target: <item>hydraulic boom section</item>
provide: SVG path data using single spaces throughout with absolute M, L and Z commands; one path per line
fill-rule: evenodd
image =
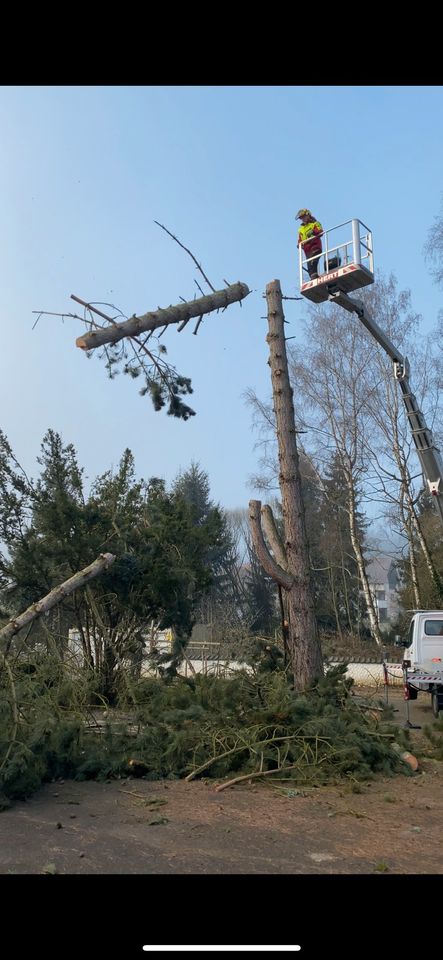
M 410 373 L 408 360 L 402 356 L 378 325 L 369 315 L 362 302 L 358 300 L 353 300 L 346 292 L 329 287 L 328 299 L 342 307 L 350 312 L 355 312 L 362 323 L 393 361 L 394 375 L 399 384 L 417 453 L 428 489 L 434 499 L 437 511 L 443 524 L 443 462 L 439 450 L 435 445 L 431 431 L 426 424 L 424 416 L 410 387 L 409 378 Z

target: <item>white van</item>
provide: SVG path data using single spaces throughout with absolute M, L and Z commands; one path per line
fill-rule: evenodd
M 439 712 L 443 710 L 443 609 L 432 611 L 417 611 L 412 618 L 410 626 L 403 664 L 405 675 L 405 699 L 416 699 L 420 689 L 430 693 L 432 698 L 432 709 L 434 716 L 438 718 Z

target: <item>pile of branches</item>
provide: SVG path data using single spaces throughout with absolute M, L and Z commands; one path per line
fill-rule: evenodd
M 350 695 L 352 681 L 345 679 L 345 667 L 340 665 L 304 694 L 294 692 L 285 669 L 257 670 L 253 673 L 241 671 L 231 678 L 198 675 L 194 677 L 142 678 L 121 689 L 119 710 L 101 709 L 101 722 L 97 722 L 97 707 L 93 707 L 93 676 L 67 674 L 63 661 L 46 659 L 15 667 L 15 703 L 11 704 L 6 674 L 0 674 L 0 796 L 4 806 L 13 800 L 31 795 L 43 782 L 58 778 L 103 779 L 136 775 L 147 779 L 207 777 L 221 782 L 216 789 L 223 789 L 233 782 L 270 777 L 320 785 L 342 779 L 367 780 L 377 773 L 388 775 L 407 770 L 392 746 L 395 739 L 407 746 L 406 734 L 391 725 L 385 711 L 369 707 Z

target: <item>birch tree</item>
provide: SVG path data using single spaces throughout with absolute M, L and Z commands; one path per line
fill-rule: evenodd
M 423 478 L 398 384 L 393 375 L 392 362 L 363 328 L 362 337 L 372 343 L 372 349 L 366 372 L 366 384 L 367 407 L 372 422 L 363 437 L 371 467 L 366 480 L 367 496 L 379 503 L 386 518 L 400 526 L 406 539 L 415 597 L 420 607 L 419 586 L 416 569 L 416 548 L 421 551 L 428 574 L 443 602 L 443 583 L 420 519 L 418 504 L 424 488 Z M 411 367 L 411 381 L 421 409 L 426 410 L 426 419 L 431 425 L 439 408 L 438 375 L 430 339 L 420 335 L 420 315 L 413 311 L 410 290 L 398 291 L 395 277 L 381 277 L 375 287 L 362 293 L 369 312 L 404 356 L 408 356 Z
M 298 412 L 300 421 L 310 432 L 317 449 L 317 463 L 322 464 L 333 455 L 340 465 L 345 491 L 345 509 L 349 527 L 349 533 L 364 597 L 371 633 L 377 645 L 381 646 L 383 641 L 378 622 L 377 611 L 367 575 L 358 516 L 359 493 L 363 485 L 368 464 L 362 439 L 368 417 L 365 373 L 370 357 L 370 346 L 364 342 L 356 321 L 335 305 L 327 304 L 313 311 L 305 326 L 306 348 L 292 349 L 290 367 L 293 380 L 299 384 Z M 306 404 L 301 416 L 302 404 Z M 366 389 L 361 390 L 363 382 Z

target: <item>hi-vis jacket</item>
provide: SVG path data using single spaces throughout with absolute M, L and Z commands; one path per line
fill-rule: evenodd
M 312 221 L 307 224 L 302 224 L 299 228 L 297 246 L 302 245 L 306 257 L 310 257 L 317 253 L 321 253 L 322 249 L 321 235 L 323 234 L 323 229 L 321 223 L 318 221 Z

